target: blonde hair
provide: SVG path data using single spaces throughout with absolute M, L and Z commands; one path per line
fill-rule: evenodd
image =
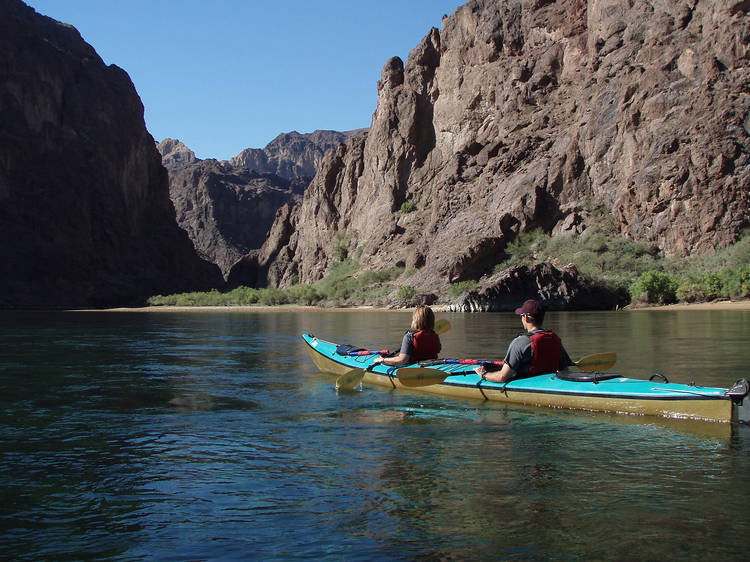
M 411 328 L 413 330 L 425 330 L 434 331 L 435 319 L 434 314 L 431 308 L 425 305 L 420 305 L 415 310 L 413 314 Z

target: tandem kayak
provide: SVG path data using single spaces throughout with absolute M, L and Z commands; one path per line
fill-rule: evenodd
M 377 352 L 351 352 L 352 346 L 341 345 L 318 338 L 310 334 L 303 334 L 302 338 L 312 359 L 320 371 L 338 375 L 340 380 L 352 375 L 364 383 L 392 388 L 408 388 L 439 395 L 487 400 L 536 406 L 694 419 L 719 422 L 739 422 L 750 423 L 750 385 L 746 379 L 740 379 L 729 389 L 673 383 L 662 380 L 633 379 L 610 373 L 552 373 L 517 379 L 502 383 L 483 380 L 465 364 L 443 363 L 436 361 L 417 363 L 400 367 L 373 365 Z

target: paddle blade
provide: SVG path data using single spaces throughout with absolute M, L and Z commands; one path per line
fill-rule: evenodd
M 616 362 L 616 352 L 606 352 L 586 356 L 574 363 L 577 367 L 583 371 L 591 372 L 596 371 L 605 371 L 613 366 Z
M 361 368 L 353 369 L 338 377 L 336 381 L 336 390 L 343 390 L 352 389 L 358 385 L 364 377 L 365 369 Z
M 434 331 L 439 335 L 444 333 L 451 329 L 451 323 L 445 319 L 439 319 L 435 321 Z
M 397 376 L 402 385 L 412 387 L 426 386 L 441 383 L 452 373 L 447 373 L 436 369 L 411 367 L 401 368 L 396 371 Z

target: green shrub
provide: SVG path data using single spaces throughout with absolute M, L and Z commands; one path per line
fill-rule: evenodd
M 679 285 L 676 291 L 676 297 L 678 301 L 688 303 L 701 302 L 706 300 L 702 285 L 700 281 L 691 277 L 682 280 Z
M 511 266 L 524 265 L 529 265 L 542 260 L 538 260 L 539 255 L 544 253 L 551 237 L 541 229 L 537 229 L 529 232 L 522 232 L 506 247 L 505 252 L 509 257 L 503 265 L 503 269 Z
M 257 304 L 260 299 L 260 290 L 244 286 L 236 288 L 227 294 L 229 303 L 236 306 L 247 306 Z
M 715 300 L 720 298 L 724 295 L 722 277 L 719 273 L 708 273 L 703 276 L 702 283 L 702 288 L 706 298 L 706 300 Z
M 323 300 L 323 296 L 319 293 L 313 285 L 303 284 L 297 284 L 285 290 L 289 302 L 308 306 L 316 304 Z
M 448 291 L 450 298 L 455 298 L 463 294 L 475 289 L 477 285 L 477 281 L 472 280 L 468 280 L 450 284 Z
M 656 270 L 650 270 L 640 275 L 630 289 L 631 298 L 636 301 L 643 301 L 649 303 L 667 304 L 676 302 L 676 292 L 678 287 L 678 283 L 672 276 Z
M 259 303 L 266 306 L 272 306 L 284 304 L 288 304 L 290 302 L 284 290 L 274 288 L 265 288 L 260 291 Z
M 729 269 L 725 270 L 724 275 L 725 290 L 730 298 L 741 298 L 750 297 L 750 263 L 735 269 Z
M 414 202 L 412 201 L 405 201 L 401 206 L 400 210 L 402 214 L 407 214 L 415 210 L 416 206 Z
M 397 293 L 397 297 L 401 299 L 410 299 L 416 295 L 416 289 L 409 285 L 403 285 L 399 287 Z
M 334 248 L 334 255 L 339 262 L 343 262 L 348 258 L 349 252 L 349 248 L 352 238 L 352 234 L 344 230 L 336 232 L 334 236 L 335 243 Z
M 348 256 L 348 248 L 343 245 L 339 244 L 334 247 L 334 254 L 336 258 L 339 262 L 343 262 Z

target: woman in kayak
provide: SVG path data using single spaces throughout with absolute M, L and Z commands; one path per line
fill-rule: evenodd
M 495 372 L 488 372 L 484 366 L 479 366 L 473 370 L 485 380 L 496 382 L 504 382 L 514 378 L 520 378 L 539 374 L 556 372 L 574 364 L 563 347 L 560 338 L 551 331 L 542 329 L 545 313 L 542 303 L 536 300 L 530 299 L 514 312 L 521 316 L 521 320 L 526 333 L 515 338 L 510 344 L 501 369 Z
M 400 366 L 424 360 L 437 358 L 441 348 L 440 338 L 434 330 L 435 324 L 434 313 L 430 307 L 423 305 L 417 307 L 413 314 L 411 328 L 404 334 L 399 354 L 394 357 L 376 357 L 373 364 L 383 364 L 389 366 Z

